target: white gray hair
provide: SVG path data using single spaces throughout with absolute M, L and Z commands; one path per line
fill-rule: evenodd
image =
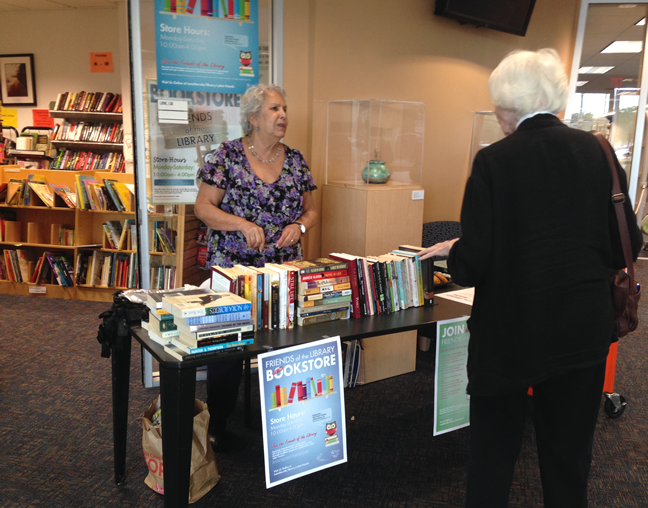
M 287 96 L 285 90 L 280 86 L 272 84 L 260 84 L 248 88 L 241 98 L 241 111 L 240 109 L 241 124 L 244 134 L 248 135 L 252 132 L 253 127 L 249 120 L 250 116 L 259 115 L 262 111 L 263 105 L 265 101 L 265 95 L 269 92 L 276 92 L 280 94 L 285 102 L 287 102 Z
M 534 52 L 530 51 L 516 51 L 511 53 L 503 59 L 491 75 L 488 82 L 488 87 L 492 102 L 495 106 L 514 111 L 518 119 L 526 115 L 540 111 L 546 111 L 556 114 L 563 110 L 566 106 L 568 93 L 568 80 L 565 74 L 560 57 L 554 49 L 545 48 Z

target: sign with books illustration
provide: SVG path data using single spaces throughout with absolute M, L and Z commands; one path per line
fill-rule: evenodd
M 148 134 L 149 146 L 148 159 L 152 193 L 150 201 L 154 204 L 194 204 L 198 190 L 196 179 L 197 171 L 205 164 L 205 156 L 220 145 L 224 141 L 237 138 L 242 135 L 240 124 L 240 96 L 230 93 L 181 92 L 165 89 L 158 89 L 157 80 L 147 80 L 147 98 Z M 159 103 L 170 100 L 182 99 L 188 102 L 188 121 L 173 123 L 159 123 Z
M 470 422 L 469 405 L 470 399 L 466 392 L 468 381 L 466 368 L 468 356 L 468 344 L 470 336 L 467 323 L 468 317 L 454 319 L 437 322 L 437 329 L 435 373 L 434 414 L 434 436 L 442 434 L 468 426 Z
M 269 488 L 312 473 L 347 462 L 344 392 L 342 377 L 341 345 L 339 336 L 258 355 L 260 391 L 262 414 L 266 485 Z
M 198 91 L 212 93 L 231 93 L 242 94 L 250 86 L 258 83 L 259 73 L 258 0 L 247 0 L 209 1 L 187 0 L 180 2 L 165 0 L 154 0 L 157 76 L 161 87 L 170 90 Z

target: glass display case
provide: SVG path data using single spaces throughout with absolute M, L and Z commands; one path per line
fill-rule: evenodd
M 478 151 L 487 146 L 503 138 L 504 135 L 498 122 L 495 113 L 491 111 L 476 111 L 474 115 L 470 163 L 471 166 Z
M 425 103 L 368 99 L 359 100 L 329 101 L 327 109 L 326 184 L 330 185 L 355 187 L 384 186 L 421 186 L 425 120 Z

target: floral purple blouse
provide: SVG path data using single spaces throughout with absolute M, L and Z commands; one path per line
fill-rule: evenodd
M 227 268 L 239 263 L 248 266 L 263 267 L 266 262 L 279 263 L 304 257 L 300 242 L 279 250 L 276 245 L 284 228 L 299 218 L 303 212 L 303 193 L 312 191 L 317 188 L 307 165 L 300 151 L 292 149 L 285 145 L 285 158 L 283 167 L 279 177 L 274 183 L 268 184 L 258 178 L 249 165 L 241 138 L 225 142 L 216 150 L 209 155 L 198 176 L 204 183 L 225 190 L 220 207 L 225 212 L 241 217 L 262 227 L 266 234 L 265 251 L 249 250 L 245 237 L 240 231 L 220 231 L 212 230 L 208 243 L 208 266 L 219 265 Z

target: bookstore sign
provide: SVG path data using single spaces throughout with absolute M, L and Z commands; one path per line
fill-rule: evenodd
M 240 96 L 232 94 L 215 94 L 200 92 L 183 92 L 157 89 L 157 80 L 147 80 L 147 102 L 149 147 L 148 160 L 150 167 L 152 204 L 194 204 L 198 190 L 196 179 L 197 171 L 204 165 L 205 156 L 224 141 L 241 136 L 240 119 Z
M 347 462 L 344 395 L 342 383 L 342 365 L 340 336 L 258 355 L 260 392 L 261 396 L 266 486 L 270 488 L 317 471 Z

